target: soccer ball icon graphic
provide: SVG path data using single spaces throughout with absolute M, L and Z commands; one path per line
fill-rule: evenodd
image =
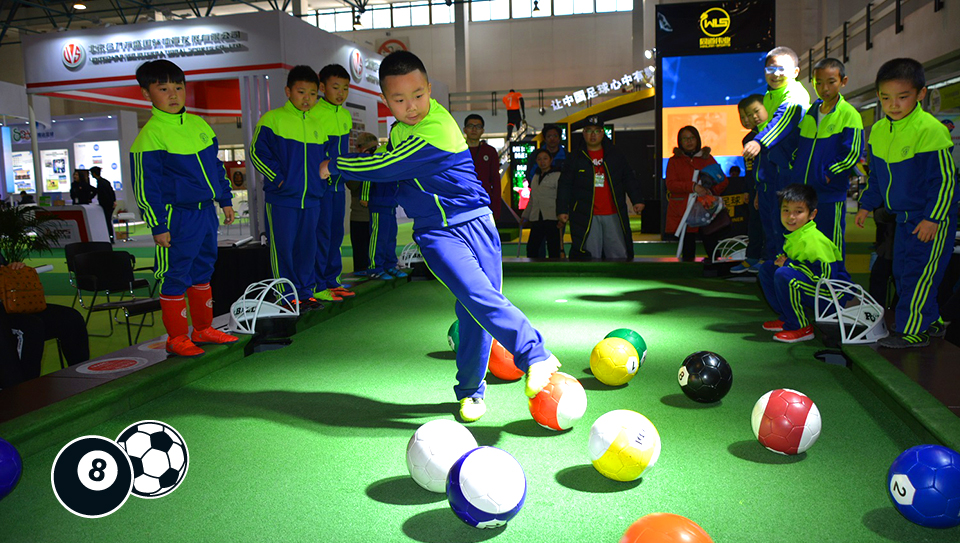
M 116 440 L 130 458 L 134 470 L 133 495 L 142 498 L 152 499 L 167 495 L 177 488 L 183 480 L 188 470 L 189 460 L 187 447 L 181 435 L 172 427 L 160 421 L 141 421 L 127 427 Z

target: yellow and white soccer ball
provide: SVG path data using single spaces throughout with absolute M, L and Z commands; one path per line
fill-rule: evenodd
M 630 481 L 638 479 L 646 469 L 653 467 L 659 458 L 661 447 L 660 437 L 655 427 L 645 416 L 630 410 L 617 410 L 606 413 L 597 419 L 590 429 L 588 447 L 591 461 L 594 467 L 604 476 L 617 481 Z
M 616 386 L 626 384 L 635 376 L 641 365 L 641 359 L 635 347 L 629 342 L 621 338 L 613 337 L 603 339 L 594 347 L 590 357 L 590 367 L 593 374 L 598 380 L 607 385 Z

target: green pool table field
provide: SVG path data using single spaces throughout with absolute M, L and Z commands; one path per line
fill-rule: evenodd
M 405 460 L 406 444 L 419 426 L 434 419 L 458 420 L 454 391 L 456 364 L 445 335 L 455 318 L 453 297 L 439 281 L 419 280 L 401 284 L 358 286 L 359 295 L 325 316 L 307 315 L 289 347 L 244 356 L 245 337 L 239 346 L 217 347 L 197 360 L 170 359 L 0 425 L 0 435 L 25 450 L 20 485 L 0 503 L 0 541 L 7 542 L 236 542 L 575 542 L 617 542 L 630 523 L 651 512 L 673 512 L 697 522 L 717 543 L 822 542 L 960 542 L 960 527 L 940 530 L 916 526 L 897 513 L 887 492 L 887 470 L 901 451 L 926 442 L 960 447 L 960 419 L 865 347 L 844 350 L 850 366 L 826 363 L 814 356 L 827 347 L 821 339 L 790 345 L 774 342 L 760 324 L 774 317 L 752 283 L 703 278 L 697 265 L 532 263 L 506 266 L 503 293 L 530 318 L 566 372 L 578 379 L 588 395 L 585 415 L 570 430 L 559 432 L 540 427 L 531 417 L 522 379 L 510 383 L 488 374 L 484 417 L 466 426 L 480 444 L 508 451 L 523 466 L 527 487 L 525 505 L 505 527 L 485 530 L 467 526 L 452 513 L 445 495 L 420 488 L 409 476 Z M 115 439 L 124 428 L 140 420 L 161 420 L 181 433 L 189 451 L 189 470 L 177 490 L 156 500 L 131 497 L 115 513 L 95 519 L 77 517 L 59 504 L 51 485 L 51 467 L 61 448 L 75 438 L 91 434 Z M 619 482 L 604 478 L 591 464 L 587 443 L 591 425 L 600 415 L 619 408 L 640 412 L 655 425 L 663 443 L 660 458 L 637 481 Z M 786 457 L 763 448 L 750 425 L 753 406 L 765 392 L 781 388 L 799 390 L 815 401 L 823 419 L 821 437 L 806 453 Z M 627 327 L 640 333 L 649 347 L 645 362 L 629 384 L 611 388 L 590 373 L 589 352 L 608 332 Z M 719 402 L 702 405 L 682 394 L 676 375 L 685 356 L 702 349 L 717 352 L 733 367 L 733 389 Z

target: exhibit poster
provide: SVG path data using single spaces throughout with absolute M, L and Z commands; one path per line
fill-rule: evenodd
M 41 179 L 43 183 L 44 192 L 69 192 L 71 181 L 71 175 L 68 169 L 68 149 L 40 150 L 41 162 Z
M 101 167 L 101 176 L 113 183 L 115 190 L 122 190 L 123 182 L 120 164 L 120 149 L 118 140 L 111 140 L 107 141 L 99 141 L 74 143 L 74 162 L 77 169 L 86 170 L 96 166 Z

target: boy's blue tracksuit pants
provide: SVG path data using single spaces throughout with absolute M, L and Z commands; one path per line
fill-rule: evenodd
M 451 227 L 428 229 L 414 232 L 414 238 L 429 269 L 455 296 L 460 339 L 457 355 L 457 384 L 453 387 L 458 400 L 468 397 L 484 397 L 485 377 L 493 336 L 512 354 L 518 369 L 526 372 L 531 364 L 549 358 L 552 354 L 545 349 L 542 336 L 531 324 L 525 315 L 502 294 L 502 258 L 500 241 L 491 213 Z

